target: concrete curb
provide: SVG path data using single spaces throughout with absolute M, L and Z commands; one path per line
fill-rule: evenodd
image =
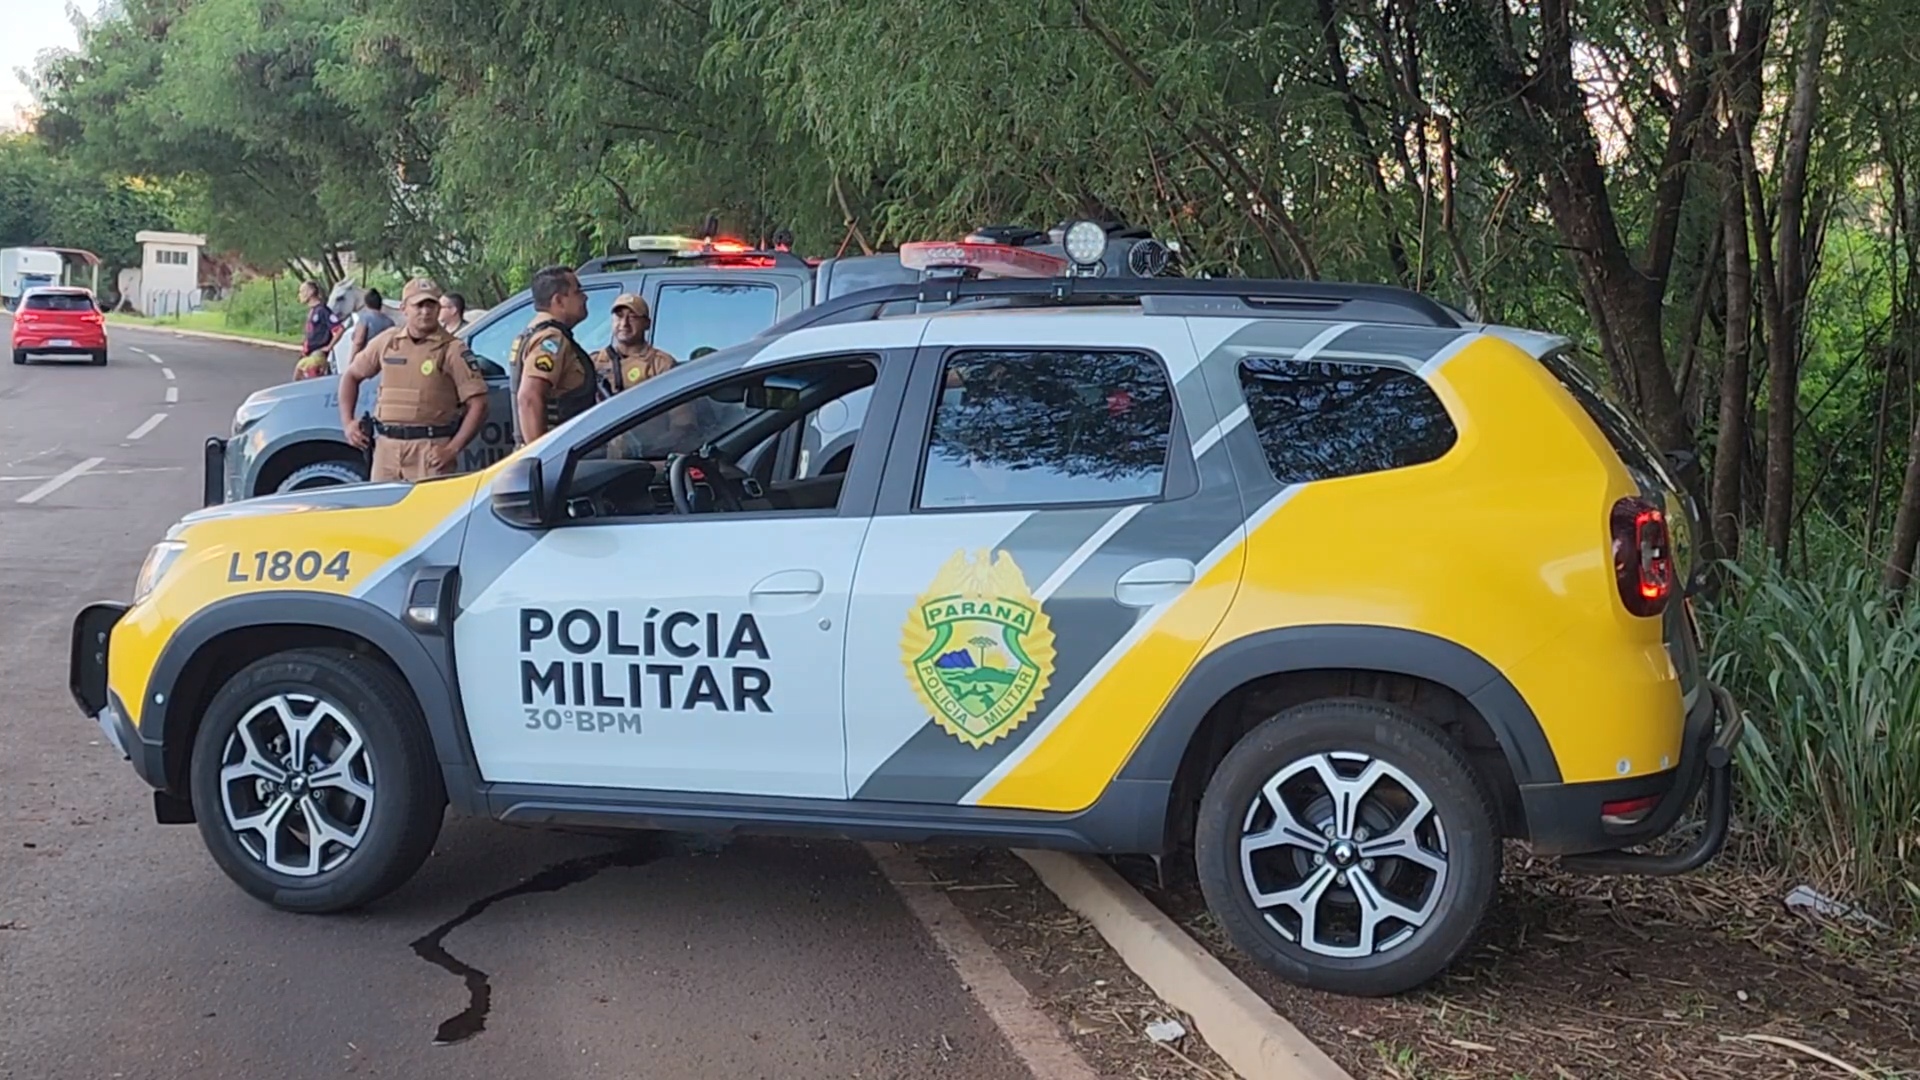
M 304 352 L 301 346 L 293 344 L 243 336 L 177 328 L 162 325 L 110 320 L 107 325 L 142 331 L 170 334 L 182 337 L 197 338 L 285 350 L 297 353 Z
M 1016 852 L 1067 906 L 1089 920 L 1126 963 L 1159 997 L 1192 1018 L 1202 1039 L 1244 1080 L 1353 1080 L 1350 1075 L 1234 975 L 1224 965 L 1104 863 L 1090 857 L 1047 851 L 1020 850 Z

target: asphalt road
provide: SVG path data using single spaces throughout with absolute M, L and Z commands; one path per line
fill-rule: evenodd
M 201 439 L 225 428 L 244 394 L 288 377 L 293 353 L 115 326 L 110 365 L 0 365 L 0 1077 L 530 1077 L 1027 1077 L 1018 1057 L 863 850 L 853 845 L 637 836 L 629 841 L 525 830 L 450 816 L 435 855 L 412 882 L 380 905 L 353 915 L 301 918 L 249 899 L 214 867 L 194 827 L 154 824 L 147 790 L 74 707 L 66 686 L 69 620 L 88 599 L 127 597 L 144 551 L 176 517 L 198 505 Z

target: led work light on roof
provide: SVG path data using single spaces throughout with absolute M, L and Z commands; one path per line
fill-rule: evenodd
M 1064 232 L 1063 247 L 1068 257 L 1080 272 L 1096 272 L 1106 253 L 1108 242 L 1108 233 L 1105 227 L 1094 221 L 1082 220 L 1071 223 Z

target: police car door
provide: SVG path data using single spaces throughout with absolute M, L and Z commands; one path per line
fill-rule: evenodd
M 1038 313 L 932 319 L 919 354 L 856 580 L 848 643 L 848 785 L 855 798 L 1068 811 L 1083 809 L 1097 798 L 1220 620 L 1238 580 L 1244 512 L 1185 319 L 1170 317 Z
M 514 527 L 483 508 L 474 515 L 462 555 L 461 610 L 454 624 L 458 678 L 476 760 L 487 782 L 845 799 L 842 675 L 848 597 L 886 446 L 856 447 L 845 476 L 795 480 L 790 463 L 743 511 L 676 513 L 664 473 L 592 487 L 591 470 L 627 469 L 628 438 L 642 457 L 716 443 L 727 458 L 755 468 L 769 446 L 795 442 L 788 430 L 822 402 L 808 397 L 743 399 L 736 384 L 776 377 L 803 388 L 829 376 L 838 397 L 886 378 L 894 401 L 912 356 L 879 350 L 852 355 L 812 356 L 741 370 L 738 359 L 671 370 L 577 417 L 537 448 L 545 469 L 574 469 L 557 494 L 570 519 L 540 530 Z M 692 406 L 695 424 L 674 446 L 667 444 L 675 410 Z M 738 435 L 762 410 L 781 413 L 780 427 Z M 577 460 L 612 446 L 620 460 Z

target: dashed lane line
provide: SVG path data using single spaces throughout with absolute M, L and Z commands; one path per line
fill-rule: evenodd
M 179 391 L 177 386 L 171 386 L 167 388 L 165 400 L 167 404 L 173 404 L 178 402 L 179 398 Z
M 127 441 L 134 441 L 140 439 L 155 429 L 167 418 L 168 414 L 163 412 L 153 414 L 125 437 Z
M 170 381 L 174 381 L 176 377 L 173 371 L 169 368 L 162 367 L 162 373 L 166 380 Z
M 17 504 L 34 504 L 105 461 L 104 457 L 91 457 L 48 480 L 44 483 L 16 499 Z

